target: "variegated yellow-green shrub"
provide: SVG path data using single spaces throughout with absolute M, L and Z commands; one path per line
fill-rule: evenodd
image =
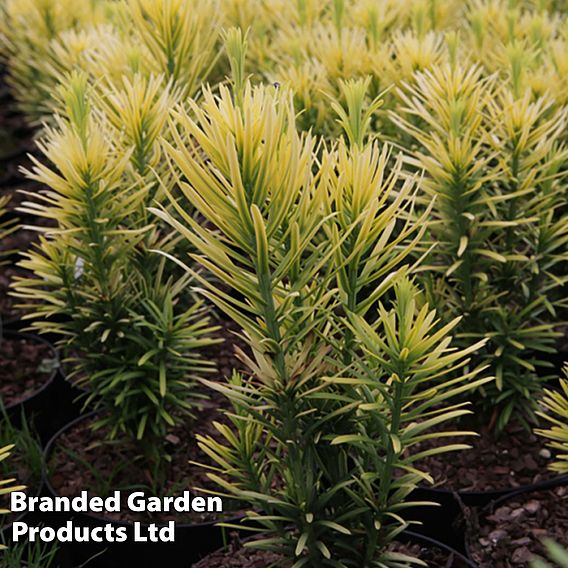
M 475 64 L 482 65 L 486 76 L 496 73 L 519 94 L 529 88 L 534 96 L 550 95 L 561 105 L 566 103 L 566 32 L 561 10 L 554 2 L 507 2 L 503 0 L 473 0 L 466 2 L 441 2 L 416 0 L 374 3 L 368 0 L 311 2 L 303 1 L 289 6 L 285 13 L 256 6 L 257 19 L 253 21 L 242 13 L 256 8 L 242 8 L 242 2 L 230 0 L 227 12 L 232 24 L 246 23 L 251 28 L 249 38 L 252 49 L 248 68 L 259 76 L 290 86 L 294 92 L 301 128 L 312 127 L 330 137 L 338 135 L 333 114 L 326 104 L 327 97 L 341 98 L 341 81 L 371 77 L 371 97 L 391 87 L 385 99 L 385 107 L 396 111 L 399 103 L 394 87 L 412 80 L 413 73 L 457 60 L 464 66 Z M 380 130 L 388 136 L 398 137 L 389 121 L 380 119 Z
M 566 378 L 560 381 L 561 390 L 558 391 L 546 389 L 540 402 L 547 411 L 537 413 L 551 426 L 547 429 L 536 429 L 535 432 L 548 439 L 550 448 L 554 450 L 557 454 L 555 462 L 551 464 L 550 469 L 563 474 L 568 473 L 568 367 L 565 367 L 564 372 Z
M 249 509 L 245 525 L 266 534 L 249 545 L 282 553 L 282 559 L 297 566 L 357 566 L 378 564 L 397 566 L 404 562 L 421 562 L 392 553 L 387 546 L 406 525 L 399 516 L 413 487 L 429 476 L 414 468 L 414 462 L 427 454 L 410 449 L 420 440 L 435 436 L 428 428 L 468 413 L 465 404 L 444 404 L 454 396 L 487 381 L 457 372 L 479 344 L 462 351 L 451 349 L 449 333 L 457 321 L 441 327 L 400 265 L 412 246 L 411 234 L 418 232 L 396 216 L 413 202 L 414 182 L 402 174 L 400 161 L 390 170 L 389 152 L 372 143 L 328 149 L 324 158 L 316 158 L 317 141 L 309 134 L 297 133 L 292 95 L 288 90 L 271 86 L 253 87 L 249 82 L 237 84 L 233 92 L 222 86 L 217 96 L 206 87 L 199 101 L 172 111 L 171 141 L 164 141 L 164 150 L 182 191 L 207 222 L 207 229 L 170 193 L 177 218 L 163 207 L 152 210 L 192 243 L 197 252 L 177 261 L 194 274 L 193 261 L 216 276 L 222 284 L 202 277 L 202 292 L 239 325 L 253 355 L 239 354 L 248 369 L 247 375 L 234 374 L 227 384 L 205 381 L 208 386 L 228 396 L 235 409 L 227 415 L 233 427 L 217 424 L 222 440 L 198 435 L 200 446 L 214 462 L 209 477 L 220 486 L 220 492 L 245 503 Z M 372 291 L 369 304 L 359 288 L 349 287 L 353 274 Z M 439 453 L 468 447 L 448 445 L 429 451 Z M 399 220 L 403 228 L 400 238 L 393 231 Z M 397 478 L 393 473 L 399 469 L 405 473 Z
M 395 110 L 399 104 L 394 87 L 412 79 L 413 73 L 456 60 L 464 65 L 481 64 L 486 75 L 497 73 L 519 95 L 529 88 L 534 96 L 551 95 L 559 105 L 566 104 L 566 79 L 568 67 L 566 28 L 559 5 L 555 2 L 488 0 L 449 1 L 417 0 L 374 2 L 367 0 L 301 0 L 289 4 L 278 0 L 218 0 L 203 2 L 172 0 L 81 0 L 69 6 L 67 1 L 43 0 L 4 0 L 3 35 L 7 61 L 15 92 L 29 116 L 43 118 L 51 106 L 50 94 L 64 72 L 78 67 L 90 73 L 106 73 L 116 77 L 126 68 L 163 74 L 187 88 L 187 95 L 197 91 L 200 81 L 222 82 L 227 69 L 219 59 L 218 30 L 235 26 L 249 32 L 249 57 L 246 70 L 261 78 L 292 87 L 302 129 L 312 127 L 332 138 L 339 133 L 327 103 L 328 97 L 341 98 L 341 81 L 371 77 L 370 98 L 390 87 L 384 107 Z M 380 130 L 395 139 L 398 133 L 384 116 L 379 118 Z M 116 50 L 116 40 L 124 46 Z
M 221 26 L 219 10 L 215 0 L 203 2 L 179 0 L 129 0 L 122 2 L 107 0 L 82 0 L 70 3 L 57 0 L 26 0 L 22 2 L 5 0 L 3 24 L 0 28 L 5 60 L 9 71 L 9 81 L 21 108 L 31 120 L 49 119 L 52 113 L 62 109 L 53 95 L 71 72 L 82 70 L 95 86 L 102 82 L 120 85 L 124 76 L 130 79 L 137 74 L 162 78 L 162 88 L 169 84 L 183 97 L 193 95 L 212 72 L 221 49 L 217 43 Z M 224 71 L 222 67 L 216 70 L 214 80 L 223 79 Z
M 55 117 L 56 126 L 48 128 L 40 147 L 45 159 L 34 159 L 34 168 L 26 174 L 49 188 L 45 193 L 33 195 L 24 210 L 56 222 L 54 227 L 43 229 L 38 246 L 25 253 L 20 265 L 33 273 L 33 277 L 16 279 L 15 292 L 30 311 L 31 329 L 56 334 L 66 354 L 71 377 L 85 389 L 85 404 L 100 411 L 96 428 L 106 427 L 110 439 L 124 434 L 137 445 L 150 467 L 164 463 L 161 453 L 167 429 L 191 415 L 201 397 L 194 388 L 196 379 L 213 367 L 200 357 L 200 348 L 213 342 L 208 336 L 212 328 L 200 302 L 185 294 L 189 280 L 167 272 L 164 259 L 150 252 L 154 246 L 170 250 L 175 239 L 147 219 L 146 205 L 156 198 L 157 187 L 151 170 L 159 171 L 160 157 L 158 139 L 168 92 L 159 90 L 155 81 L 135 77 L 131 83 L 125 80 L 123 90 L 106 96 L 103 114 L 91 107 L 91 96 L 85 76 L 77 73 L 60 93 L 66 113 Z M 128 128 L 116 123 L 117 108 L 128 121 Z
M 498 72 L 504 80 L 509 81 L 516 95 L 520 96 L 529 88 L 536 97 L 546 94 L 550 95 L 561 105 L 566 103 L 566 65 L 567 61 L 565 16 L 562 11 L 560 3 L 553 1 L 535 3 L 525 2 L 508 3 L 503 0 L 486 0 L 470 2 L 465 13 L 468 34 L 464 36 L 474 61 L 485 65 L 489 73 Z
M 419 273 L 431 303 L 443 310 L 448 321 L 457 316 L 464 317 L 457 330 L 462 345 L 467 345 L 473 338 L 489 338 L 486 347 L 474 361 L 479 364 L 490 364 L 497 381 L 483 388 L 476 400 L 489 415 L 489 423 L 501 431 L 511 418 L 523 422 L 535 419 L 535 403 L 544 383 L 536 371 L 539 366 L 547 367 L 546 356 L 555 351 L 561 312 L 566 303 L 563 287 L 567 280 L 563 267 L 567 259 L 568 225 L 566 214 L 568 179 L 564 166 L 568 153 L 562 141 L 568 112 L 546 96 L 533 100 L 528 90 L 520 97 L 496 78 L 486 77 L 479 66 L 465 67 L 447 64 L 416 75 L 414 82 L 398 92 L 402 103 L 398 114 L 391 112 L 391 120 L 417 144 L 409 164 L 418 171 L 425 170 L 426 207 L 435 198 L 423 246 L 424 251 L 433 247 Z
M 46 74 L 45 64 L 50 58 L 51 43 L 57 40 L 60 34 L 69 30 L 84 30 L 104 20 L 106 0 L 3 0 L 0 6 L 0 51 L 2 60 L 6 62 L 8 69 L 8 81 L 21 108 L 31 121 L 39 121 L 51 112 L 50 97 L 55 84 Z

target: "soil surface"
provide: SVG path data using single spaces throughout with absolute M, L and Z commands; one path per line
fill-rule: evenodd
M 6 336 L 0 338 L 0 396 L 5 406 L 9 406 L 20 402 L 42 388 L 51 377 L 57 365 L 57 360 L 54 350 L 47 344 L 28 338 L 18 338 L 11 336 Z
M 125 439 L 118 439 L 112 442 L 104 442 L 105 430 L 94 432 L 89 427 L 97 417 L 79 422 L 60 437 L 49 461 L 50 482 L 58 495 L 69 496 L 77 495 L 84 489 L 94 494 L 104 496 L 115 490 L 122 490 L 124 501 L 129 490 L 145 491 L 147 496 L 157 494 L 152 489 L 152 474 L 142 465 L 139 450 Z M 164 454 L 170 456 L 171 461 L 165 468 L 165 480 L 160 485 L 161 495 L 176 495 L 195 488 L 218 489 L 207 477 L 205 468 L 190 464 L 187 462 L 211 463 L 210 459 L 199 449 L 195 441 L 196 430 L 203 436 L 210 435 L 220 440 L 221 436 L 213 425 L 214 420 L 227 424 L 228 420 L 221 412 L 229 407 L 229 402 L 220 394 L 208 392 L 209 400 L 205 400 L 196 414 L 196 421 L 180 420 L 180 424 L 169 432 L 164 448 Z M 219 381 L 231 373 L 233 369 L 243 367 L 234 355 L 232 345 L 243 342 L 235 340 L 231 332 L 233 325 L 225 323 L 217 335 L 226 337 L 227 342 L 207 348 L 208 359 L 216 361 Z M 125 521 L 164 522 L 175 519 L 179 523 L 196 523 L 219 519 L 219 516 L 208 513 L 172 514 L 139 514 L 125 510 L 120 513 L 104 515 L 115 520 Z M 234 517 L 236 505 L 224 498 L 224 506 Z
M 421 469 L 430 473 L 434 477 L 436 487 L 459 491 L 484 491 L 516 488 L 552 478 L 555 474 L 547 469 L 552 457 L 543 438 L 537 436 L 521 427 L 509 426 L 505 432 L 496 440 L 491 433 L 482 430 L 480 436 L 452 437 L 417 444 L 415 451 L 438 446 L 442 444 L 465 443 L 471 445 L 473 449 L 432 456 L 424 459 L 415 464 Z M 464 430 L 475 430 L 475 426 L 463 425 Z
M 193 565 L 193 568 L 273 568 L 275 562 L 280 562 L 279 568 L 289 568 L 293 565 L 291 561 L 284 561 L 282 556 L 273 552 L 256 550 L 248 548 L 244 548 L 236 536 L 226 549 L 214 552 Z M 433 547 L 427 547 L 417 544 L 395 543 L 388 548 L 394 551 L 419 558 L 427 563 L 429 567 L 463 568 L 467 565 L 463 560 L 453 554 L 449 554 L 446 550 Z
M 502 504 L 489 510 L 487 514 L 478 519 L 473 518 L 472 526 L 469 531 L 468 540 L 471 555 L 481 568 L 504 568 L 529 566 L 532 557 L 545 555 L 541 540 L 545 538 L 550 538 L 568 548 L 568 486 L 561 486 L 547 491 L 530 492 L 511 498 Z

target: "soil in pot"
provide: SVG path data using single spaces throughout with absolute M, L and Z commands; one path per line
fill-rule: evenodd
M 436 487 L 453 491 L 483 492 L 488 491 L 507 491 L 534 484 L 553 478 L 554 474 L 547 469 L 552 457 L 544 440 L 520 426 L 510 425 L 500 437 L 496 438 L 486 430 L 482 430 L 479 437 L 450 437 L 442 439 L 444 444 L 463 443 L 469 444 L 472 449 L 427 457 L 416 464 L 421 469 L 427 472 L 433 477 Z M 440 440 L 428 441 L 417 444 L 415 451 L 425 450 L 440 445 Z M 463 424 L 459 427 L 465 430 L 475 431 L 476 427 L 469 424 Z
M 103 441 L 107 432 L 103 429 L 93 432 L 91 426 L 97 418 L 96 414 L 77 421 L 56 440 L 48 460 L 49 482 L 55 494 L 62 496 L 75 496 L 85 489 L 92 494 L 106 497 L 116 490 L 121 490 L 125 501 L 129 492 L 145 491 L 147 495 L 176 495 L 185 490 L 191 490 L 195 487 L 215 489 L 206 477 L 205 469 L 188 462 L 207 463 L 207 459 L 194 442 L 195 425 L 182 423 L 168 433 L 164 451 L 172 460 L 164 467 L 164 476 L 158 487 L 154 487 L 152 473 L 141 461 L 139 449 L 122 437 L 110 442 Z M 105 518 L 116 521 L 166 522 L 173 519 L 178 523 L 200 523 L 220 519 L 218 514 L 192 512 L 187 514 L 171 513 L 135 513 L 125 509 L 116 513 L 105 513 Z M 213 435 L 217 432 L 211 422 L 220 420 L 219 410 L 223 402 L 212 399 L 207 406 L 196 414 L 200 433 Z
M 0 337 L 0 367 L 2 371 L 0 375 L 0 396 L 5 407 L 11 407 L 25 400 L 40 390 L 49 381 L 53 378 L 54 371 L 58 365 L 57 357 L 52 347 L 47 343 L 39 340 L 29 335 L 23 335 L 6 333 Z
M 236 534 L 232 534 L 232 541 L 226 548 L 212 553 L 193 565 L 193 568 L 271 568 L 275 562 L 282 561 L 282 557 L 274 552 L 257 550 L 243 547 Z M 432 567 L 463 568 L 469 566 L 460 555 L 451 551 L 445 547 L 438 547 L 425 542 L 420 544 L 407 542 L 396 542 L 389 546 L 390 550 L 405 554 L 422 560 Z M 284 568 L 292 567 L 292 561 L 278 565 Z
M 472 511 L 467 538 L 471 558 L 482 568 L 504 568 L 529 566 L 532 556 L 546 556 L 542 543 L 542 538 L 550 538 L 567 548 L 568 544 L 568 486 L 564 485 L 549 490 L 533 492 L 524 492 L 499 502 L 477 518 Z

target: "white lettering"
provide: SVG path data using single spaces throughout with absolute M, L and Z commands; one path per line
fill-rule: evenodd
M 26 510 L 26 496 L 25 492 L 19 491 L 14 491 L 10 493 L 10 510 L 13 512 L 22 512 Z

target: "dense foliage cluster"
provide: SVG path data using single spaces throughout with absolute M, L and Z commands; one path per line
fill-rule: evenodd
M 566 472 L 566 401 L 562 394 L 544 389 L 567 308 L 568 179 L 567 168 L 568 27 L 556 0 L 474 0 L 462 1 L 280 0 L 2 0 L 0 37 L 11 89 L 29 120 L 38 124 L 41 155 L 27 174 L 47 189 L 29 197 L 22 210 L 52 221 L 20 265 L 35 275 L 17 280 L 15 290 L 37 331 L 58 333 L 70 368 L 110 439 L 125 432 L 151 464 L 157 464 L 166 433 L 199 406 L 203 385 L 226 396 L 233 405 L 217 436 L 197 435 L 199 445 L 214 463 L 209 474 L 221 492 L 248 504 L 247 523 L 267 535 L 252 545 L 280 553 L 299 566 L 400 566 L 413 561 L 389 550 L 388 544 L 407 526 L 399 513 L 411 505 L 406 498 L 418 483 L 432 481 L 420 468 L 420 458 L 468 447 L 444 442 L 452 423 L 475 410 L 476 421 L 501 434 L 512 420 L 531 428 L 541 417 L 553 425 L 543 433 L 560 453 L 554 469 Z M 211 375 L 201 350 L 214 342 L 206 308 L 212 304 L 236 324 L 249 350 L 237 352 L 246 370 L 223 379 Z M 424 451 L 419 443 L 439 439 L 438 446 Z

